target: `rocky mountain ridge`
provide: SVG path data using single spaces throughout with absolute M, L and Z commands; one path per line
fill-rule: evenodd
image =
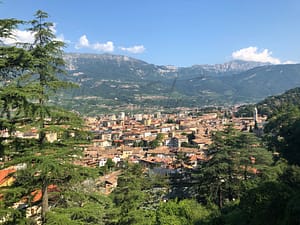
M 67 63 L 66 67 L 69 73 L 68 79 L 78 84 L 80 88 L 65 93 L 61 96 L 63 106 L 67 102 L 68 107 L 76 110 L 93 106 L 95 108 L 100 108 L 104 106 L 110 107 L 112 104 L 115 108 L 121 105 L 133 105 L 141 108 L 150 107 L 150 108 L 157 107 L 172 108 L 181 107 L 198 107 L 216 105 L 228 105 L 246 103 L 254 103 L 263 99 L 268 96 L 280 94 L 289 89 L 300 86 L 300 64 L 282 65 L 273 65 L 255 62 L 233 61 L 227 63 L 214 65 L 196 65 L 189 67 L 164 66 L 151 64 L 143 61 L 125 56 L 105 54 L 100 55 L 90 54 L 66 54 L 65 59 Z

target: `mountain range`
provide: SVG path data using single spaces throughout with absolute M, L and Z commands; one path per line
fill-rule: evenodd
M 228 105 L 246 103 L 254 103 L 263 99 L 268 96 L 282 93 L 287 90 L 295 87 L 300 86 L 300 64 L 278 65 L 273 65 L 266 63 L 242 61 L 231 61 L 223 64 L 209 65 L 194 65 L 190 67 L 182 67 L 158 65 L 151 64 L 137 59 L 119 55 L 103 54 L 86 54 L 72 53 L 64 56 L 68 73 L 67 79 L 78 84 L 79 88 L 62 93 L 58 101 L 61 104 L 69 108 L 83 113 L 96 114 L 104 111 L 136 109 L 155 108 L 198 107 Z

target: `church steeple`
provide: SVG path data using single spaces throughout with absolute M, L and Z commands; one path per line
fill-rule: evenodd
M 253 114 L 254 118 L 253 117 L 254 121 L 255 122 L 257 123 L 258 121 L 258 111 L 256 107 L 255 106 Z

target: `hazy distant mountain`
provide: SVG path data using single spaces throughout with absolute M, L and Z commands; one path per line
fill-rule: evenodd
M 278 94 L 295 87 L 300 86 L 300 64 L 288 65 L 272 65 L 264 63 L 240 61 L 232 61 L 224 64 L 208 65 L 195 65 L 190 67 L 160 66 L 152 64 L 136 59 L 125 56 L 105 54 L 98 55 L 94 54 L 66 54 L 65 59 L 67 63 L 67 68 L 69 72 L 69 79 L 79 84 L 80 88 L 67 93 L 63 95 L 63 99 L 69 99 L 69 107 L 78 108 L 82 101 L 88 99 L 99 99 L 92 103 L 96 105 L 108 105 L 131 104 L 143 106 L 165 106 L 169 107 L 184 106 L 195 106 L 229 104 L 245 102 L 256 102 L 270 95 Z M 73 99 L 80 99 L 75 104 Z
M 75 71 L 79 69 L 84 69 L 88 68 L 87 72 L 90 72 L 94 74 L 101 74 L 101 76 L 106 77 L 125 75 L 117 78 L 131 79 L 139 77 L 143 79 L 152 79 L 160 76 L 169 78 L 174 76 L 178 76 L 184 78 L 200 75 L 213 76 L 220 76 L 230 74 L 234 74 L 248 70 L 259 66 L 270 65 L 267 63 L 251 62 L 236 60 L 221 64 L 210 65 L 206 64 L 202 65 L 196 65 L 189 67 L 161 66 L 150 64 L 140 60 L 122 55 L 100 54 L 79 54 L 75 53 L 65 55 L 65 59 L 67 63 L 67 69 L 71 71 Z
M 236 74 L 253 68 L 261 66 L 270 65 L 269 63 L 253 62 L 243 61 L 239 60 L 235 60 L 223 64 L 207 65 L 209 64 L 200 65 L 196 65 L 189 67 L 181 68 L 180 70 L 182 78 L 187 76 L 190 77 L 197 75 L 212 76 L 220 76 Z
M 71 72 L 75 72 L 75 76 L 77 75 L 76 72 L 81 72 L 88 76 L 104 79 L 134 80 L 139 79 L 156 79 L 159 77 L 164 76 L 164 74 L 175 72 L 177 71 L 177 67 L 165 66 L 158 66 L 151 64 L 145 62 L 140 60 L 121 55 L 101 54 L 68 54 L 64 57 L 67 64 L 67 69 Z
M 293 64 L 289 65 L 271 65 L 255 67 L 255 68 L 238 73 L 232 73 L 231 75 L 218 77 L 209 77 L 209 76 L 192 79 L 181 80 L 182 86 L 184 83 L 184 88 L 180 89 L 185 92 L 189 86 L 189 91 L 184 93 L 191 93 L 193 96 L 202 93 L 204 89 L 208 92 L 214 93 L 217 95 L 223 95 L 229 102 L 236 103 L 246 101 L 255 101 L 260 100 L 268 96 L 278 94 L 295 87 L 300 86 L 300 64 Z

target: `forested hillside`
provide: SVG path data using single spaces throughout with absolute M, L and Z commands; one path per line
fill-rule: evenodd
M 252 104 L 244 105 L 240 106 L 238 110 L 235 114 L 235 115 L 239 117 L 242 116 L 253 116 L 253 107 L 257 107 L 259 114 L 270 116 L 284 110 L 289 111 L 287 110 L 291 107 L 299 107 L 300 105 L 300 88 L 297 87 L 289 90 L 279 95 L 270 96 L 256 104 Z
M 105 107 L 110 107 L 110 110 L 121 111 L 128 111 L 127 105 L 132 105 L 133 107 L 152 108 L 154 107 L 159 108 L 173 109 L 177 107 L 190 107 L 219 106 L 246 103 L 254 103 L 260 101 L 268 96 L 279 94 L 292 88 L 298 87 L 300 84 L 299 64 L 281 65 L 271 65 L 266 63 L 262 63 L 239 61 L 232 61 L 224 64 L 208 65 L 195 65 L 190 67 L 160 66 L 155 65 L 136 59 L 125 56 L 105 54 L 66 54 L 64 57 L 67 63 L 68 79 L 79 85 L 79 88 L 71 91 L 63 92 L 56 101 L 68 109 L 72 109 L 85 114 L 95 115 L 107 111 Z

